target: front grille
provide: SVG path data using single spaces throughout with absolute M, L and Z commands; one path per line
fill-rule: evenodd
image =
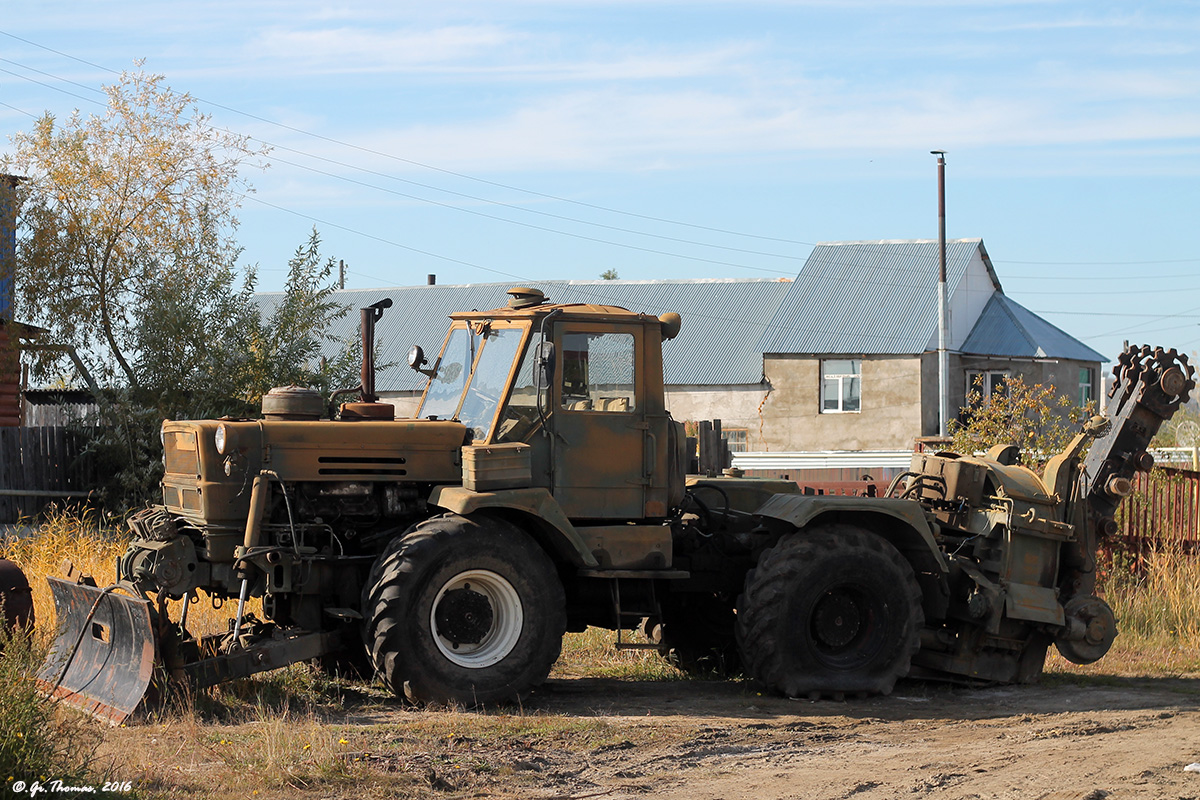
M 405 476 L 408 471 L 401 466 L 405 464 L 407 459 L 403 457 L 335 456 L 318 456 L 319 471 L 319 475 L 340 476 L 372 475 Z
M 164 437 L 165 473 L 170 474 L 178 474 L 196 476 L 200 474 L 200 465 L 196 433 L 188 431 L 167 432 Z
M 202 511 L 201 495 L 199 489 L 187 488 L 181 488 L 180 493 L 180 507 L 193 511 Z

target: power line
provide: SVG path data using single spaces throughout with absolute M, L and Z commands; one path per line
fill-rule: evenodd
M 749 269 L 755 269 L 789 275 L 794 273 L 782 271 L 736 264 L 731 262 L 724 262 L 645 248 L 616 242 L 611 242 L 568 232 L 564 232 L 542 227 L 505 219 L 469 209 L 464 209 L 447 204 L 398 192 L 394 190 L 376 186 L 347 177 L 334 175 L 305 165 L 297 164 L 279 159 L 275 159 L 293 166 L 327 176 L 337 178 L 378 190 L 445 207 L 490 218 L 509 223 L 574 237 L 611 245 L 625 247 L 637 250 L 675 257 Z M 266 201 L 247 193 L 241 193 L 240 197 L 283 212 L 332 228 L 337 229 L 391 246 L 451 263 L 477 269 L 521 281 L 528 282 L 528 278 L 452 257 L 410 246 L 341 224 L 315 217 Z M 100 101 L 85 97 L 65 90 L 60 87 L 50 85 L 0 67 L 0 70 L 21 79 L 29 81 L 55 91 L 89 102 L 99 105 L 104 105 Z M 38 70 L 32 70 L 38 73 L 103 95 L 102 91 Z M 354 274 L 384 283 L 391 282 L 386 279 L 352 270 Z M 701 318 L 717 321 L 737 321 L 718 317 L 711 315 L 705 315 Z M 23 67 L 25 66 L 6 59 L 0 59 L 2 61 Z M 303 155 L 311 155 L 289 148 L 282 148 Z M 369 173 L 373 171 L 355 167 L 351 165 L 345 165 Z M 592 295 L 601 300 L 603 295 Z M 318 156 L 310 156 L 314 158 L 322 159 Z M 704 243 L 695 243 L 705 247 Z M 262 143 L 271 144 L 258 139 Z M 582 292 L 587 295 L 594 293 Z M 438 187 L 428 187 L 436 190 Z M 635 233 L 639 232 L 629 231 Z
M 1025 275 L 1009 272 L 1005 272 L 1004 281 L 1011 279 L 1021 280 L 1056 281 L 1070 281 L 1076 283 L 1086 280 L 1088 283 L 1105 281 L 1110 282 L 1120 281 L 1129 282 L 1129 275 L 1106 275 L 1102 276 L 1090 275 L 1085 279 L 1075 276 Z M 1162 275 L 1138 275 L 1142 279 L 1149 278 L 1155 280 L 1162 280 L 1188 278 L 1197 278 L 1195 271 L 1187 273 Z
M 522 212 L 613 231 L 747 254 L 794 260 L 799 260 L 799 256 L 733 247 L 635 230 L 567 216 L 452 190 L 420 182 L 299 150 L 257 138 L 264 145 L 342 167 L 470 200 L 495 205 Z M 321 172 L 311 167 L 276 158 L 277 161 L 342 180 L 352 180 L 344 176 Z M 411 195 L 402 196 L 469 213 L 475 213 L 463 208 Z M 502 218 L 492 217 L 501 221 L 524 224 Z M 366 184 L 361 184 L 384 191 L 388 190 Z M 574 235 L 559 231 L 552 231 L 566 235 Z M 591 240 L 612 243 L 606 240 Z
M 411 199 L 497 221 L 596 243 L 625 248 L 648 253 L 725 266 L 789 275 L 795 274 L 795 270 L 787 271 L 741 264 L 670 252 L 626 243 L 617 242 L 508 219 L 472 209 L 464 208 L 378 186 L 346 177 L 276 158 L 276 161 L 379 191 Z
M 795 270 L 780 270 L 688 255 L 639 246 L 518 221 L 431 199 L 386 188 L 296 162 L 274 157 L 274 161 L 338 180 L 421 202 L 510 224 L 602 244 L 717 265 L 788 275 L 794 274 Z M 783 259 L 798 260 L 797 256 L 744 249 L 667 236 L 582 220 L 467 194 L 406 179 L 273 143 L 257 137 L 249 137 L 254 141 L 306 157 L 385 178 L 473 200 L 561 220 L 600 228 L 697 246 Z M 0 71 L 76 98 L 101 105 L 100 101 L 85 97 L 0 67 Z M 0 60 L 75 86 L 102 94 L 100 90 L 6 59 Z
M 1146 330 L 1128 329 L 1101 334 L 1080 337 L 1076 337 L 1085 340 L 1093 340 L 1121 335 L 1132 338 L 1154 333 L 1179 330 L 1186 327 L 1200 325 L 1200 323 L 1188 323 L 1169 327 L 1157 328 Z
M 716 233 L 782 243 L 815 246 L 815 243 L 784 238 L 752 234 L 622 210 L 563 197 L 486 179 L 447 169 L 322 135 L 193 95 L 188 95 L 198 102 L 296 133 L 358 151 L 455 177 L 533 196 L 614 214 Z M 119 75 L 117 71 L 37 43 L 0 29 L 0 34 L 100 70 Z
M 351 149 L 455 177 L 533 196 L 613 214 L 722 234 L 804 246 L 817 246 L 814 242 L 754 234 L 691 223 L 599 205 L 490 180 L 443 168 L 343 141 L 299 128 L 213 101 L 190 95 L 193 100 L 286 130 Z M 1200 259 L 1183 259 L 1112 261 L 1056 261 L 1003 259 L 993 263 L 1008 264 L 1074 266 L 1135 265 L 1197 263 Z M 461 196 L 584 224 L 666 239 L 673 238 L 527 209 L 498 201 L 474 197 L 392 176 L 386 177 Z M 114 75 L 121 75 L 119 71 L 44 45 L 1 29 L 0 34 L 40 49 Z M 30 67 L 25 68 L 86 89 L 82 84 L 53 76 Z M 277 145 L 257 139 L 265 144 L 320 159 L 321 157 Z M 698 242 L 689 242 L 696 245 L 735 250 L 739 249 Z M 755 253 L 772 257 L 793 258 L 785 255 L 765 253 Z M 350 166 L 367 172 L 374 171 Z M 9 72 L 17 77 L 25 77 Z
M 245 192 L 241 197 L 271 208 L 333 228 L 358 235 L 385 244 L 440 260 L 520 280 L 527 280 L 520 276 L 492 268 L 455 258 L 420 249 L 346 226 L 309 215 L 271 203 Z
M 0 100 L 0 105 L 8 108 L 14 111 L 29 117 L 34 120 L 38 119 L 36 115 L 11 105 Z
M 1198 263 L 1200 259 L 1189 258 L 1187 259 L 1151 260 L 1141 261 L 1024 261 L 1005 259 L 994 261 L 995 263 L 1033 265 L 1093 266 L 1100 265 L 1136 265 L 1159 264 L 1190 263 Z
M 1019 295 L 1055 295 L 1086 296 L 1114 295 L 1177 294 L 1181 292 L 1200 291 L 1200 287 L 1175 287 L 1156 289 L 1136 289 L 1105 291 L 1032 291 L 1020 290 Z
M 1107 316 L 1128 318 L 1147 317 L 1153 320 L 1158 320 L 1166 318 L 1194 318 L 1200 319 L 1200 315 L 1195 315 L 1187 317 L 1183 314 L 1164 316 L 1160 314 L 1140 314 L 1121 312 L 1070 311 L 1056 310 L 1031 310 L 1034 314 L 1049 314 L 1083 316 Z

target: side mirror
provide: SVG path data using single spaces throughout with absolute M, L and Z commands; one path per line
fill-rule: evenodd
M 535 366 L 536 372 L 535 381 L 539 391 L 544 388 L 551 386 L 554 378 L 555 368 L 555 351 L 554 344 L 549 341 L 538 343 L 535 349 Z
M 436 369 L 424 368 L 428 362 L 423 350 L 419 345 L 413 345 L 410 349 L 408 355 L 408 365 L 415 371 L 432 378 L 436 373 Z

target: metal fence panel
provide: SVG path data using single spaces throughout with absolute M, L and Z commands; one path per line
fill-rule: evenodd
M 1136 556 L 1166 547 L 1188 553 L 1200 551 L 1200 471 L 1169 467 L 1164 467 L 1149 473 L 1139 473 L 1135 476 L 1133 493 L 1121 504 L 1116 516 L 1119 529 L 1118 535 L 1130 553 Z

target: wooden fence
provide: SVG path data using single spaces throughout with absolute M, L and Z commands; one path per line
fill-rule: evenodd
M 94 469 L 84 452 L 87 441 L 86 432 L 64 427 L 0 427 L 0 524 L 10 524 L 39 513 L 51 502 L 78 501 L 87 497 L 96 480 Z

